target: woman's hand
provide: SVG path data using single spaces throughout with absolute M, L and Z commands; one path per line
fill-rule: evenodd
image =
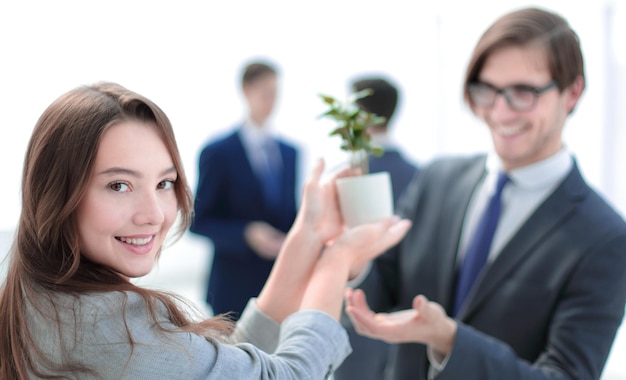
M 333 251 L 332 254 L 346 255 L 349 259 L 351 268 L 357 267 L 361 267 L 366 263 L 398 243 L 405 235 L 411 226 L 411 222 L 405 219 L 401 219 L 397 216 L 391 216 L 374 223 L 365 224 L 353 227 L 347 230 L 341 235 L 329 246 L 328 251 Z M 331 254 L 331 252 L 327 252 L 324 254 Z
M 303 295 L 309 284 L 311 276 L 317 264 L 322 250 L 325 244 L 343 232 L 343 223 L 335 191 L 334 180 L 324 183 L 320 182 L 325 163 L 320 159 L 304 188 L 303 199 L 296 220 L 287 235 L 269 277 L 257 299 L 257 306 L 272 319 L 280 324 L 286 317 L 300 308 Z M 349 176 L 350 171 L 344 170 L 334 177 Z M 340 299 L 344 287 L 337 287 L 341 292 Z M 343 285 L 345 287 L 345 279 L 341 278 Z
M 324 168 L 324 161 L 320 159 L 316 165 L 311 176 L 304 187 L 302 201 L 295 224 L 303 228 L 309 229 L 316 234 L 323 244 L 325 244 L 333 239 L 343 232 L 344 228 L 338 199 L 335 187 L 335 180 L 340 178 L 358 174 L 355 170 L 349 169 L 342 170 L 336 174 L 328 181 L 322 182 L 321 179 Z
M 357 226 L 345 231 L 330 244 L 326 248 L 318 259 L 314 270 L 310 277 L 309 283 L 302 300 L 301 309 L 318 309 L 326 312 L 337 320 L 340 318 L 343 301 L 343 294 L 351 269 L 355 264 L 359 264 L 370 260 L 401 240 L 412 224 L 407 220 L 401 220 L 396 217 L 390 217 L 377 222 Z

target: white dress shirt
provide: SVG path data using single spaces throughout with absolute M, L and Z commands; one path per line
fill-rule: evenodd
M 262 176 L 269 167 L 279 167 L 278 165 L 282 164 L 277 142 L 270 134 L 268 125 L 264 125 L 260 126 L 249 119 L 247 119 L 240 130 L 240 136 L 249 161 L 254 171 L 258 176 Z M 267 156 L 265 146 L 269 145 L 269 150 L 275 152 L 271 156 Z
M 507 172 L 510 181 L 505 187 L 502 194 L 502 207 L 499 222 L 492 241 L 488 262 L 492 262 L 520 227 L 562 181 L 572 169 L 573 159 L 570 153 L 564 148 L 554 155 L 539 162 Z M 463 226 L 457 259 L 457 265 L 462 260 L 487 204 L 495 189 L 498 174 L 502 169 L 502 165 L 497 155 L 491 154 L 487 157 L 485 178 L 476 188 L 470 202 Z

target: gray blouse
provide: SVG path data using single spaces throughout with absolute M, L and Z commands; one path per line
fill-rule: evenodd
M 93 373 L 73 373 L 45 372 L 73 379 L 297 379 L 324 379 L 329 377 L 351 351 L 346 331 L 335 320 L 325 313 L 314 310 L 301 311 L 290 315 L 280 326 L 256 308 L 255 300 L 251 300 L 238 323 L 233 336 L 238 343 L 227 344 L 185 332 L 164 332 L 153 326 L 142 297 L 135 293 L 110 292 L 73 297 L 57 295 L 53 306 L 29 310 L 29 329 L 48 359 L 55 363 L 77 364 L 89 368 Z M 174 328 L 168 317 L 165 307 L 161 304 L 158 310 L 159 321 L 166 327 Z M 45 316 L 55 310 L 64 322 L 59 330 Z M 132 347 L 128 341 L 129 332 L 136 343 Z M 126 325 L 122 319 L 125 313 Z

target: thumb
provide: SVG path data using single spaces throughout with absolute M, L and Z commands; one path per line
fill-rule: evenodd
M 413 302 L 413 309 L 417 310 L 418 312 L 421 308 L 425 307 L 424 306 L 428 301 L 428 300 L 425 296 L 421 295 L 417 295 L 419 296 L 414 297 Z

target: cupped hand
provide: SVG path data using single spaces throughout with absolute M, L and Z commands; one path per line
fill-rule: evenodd
M 439 353 L 446 354 L 450 352 L 453 345 L 457 327 L 456 322 L 447 316 L 442 306 L 429 300 L 421 294 L 413 299 L 413 308 L 390 313 L 374 313 L 367 304 L 365 293 L 359 289 L 355 290 L 347 288 L 345 293 L 346 311 L 358 333 L 362 335 L 392 343 L 421 343 L 429 345 Z

